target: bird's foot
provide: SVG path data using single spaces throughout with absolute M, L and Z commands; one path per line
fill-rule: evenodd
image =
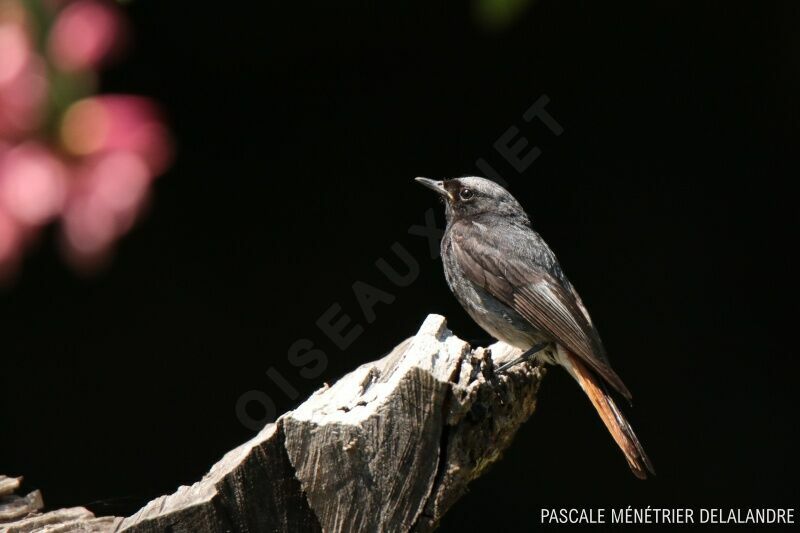
M 546 348 L 550 343 L 546 341 L 543 341 L 536 344 L 517 358 L 500 366 L 500 367 L 495 370 L 495 373 L 501 373 L 524 361 L 527 361 L 531 359 L 539 352 Z

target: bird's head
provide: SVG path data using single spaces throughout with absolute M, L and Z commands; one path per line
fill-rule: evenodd
M 438 193 L 445 203 L 448 222 L 456 219 L 477 217 L 481 215 L 494 215 L 506 218 L 511 221 L 529 225 L 528 217 L 519 203 L 507 190 L 493 181 L 479 177 L 462 177 L 439 181 L 427 178 L 417 177 L 416 181 Z

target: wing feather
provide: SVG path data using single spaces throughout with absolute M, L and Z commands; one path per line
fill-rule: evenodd
M 464 222 L 451 228 L 452 248 L 459 265 L 468 279 L 517 312 L 532 325 L 579 357 L 627 399 L 631 398 L 630 392 L 608 363 L 600 338 L 575 290 L 563 276 L 553 275 L 557 264 L 549 248 L 542 249 L 541 245 L 546 246 L 532 230 L 508 225 L 497 229 L 507 232 L 515 232 L 512 238 L 490 243 L 481 225 L 475 224 L 470 228 L 465 227 L 471 222 Z

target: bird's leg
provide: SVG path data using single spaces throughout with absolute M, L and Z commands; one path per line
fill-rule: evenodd
M 549 341 L 543 341 L 536 344 L 521 355 L 517 358 L 500 366 L 495 372 L 497 373 L 501 373 L 518 364 L 522 362 L 532 358 L 535 354 L 539 352 L 545 348 L 549 345 Z

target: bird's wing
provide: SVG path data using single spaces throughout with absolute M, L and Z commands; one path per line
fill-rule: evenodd
M 513 309 L 539 330 L 561 344 L 584 361 L 627 399 L 631 398 L 630 392 L 608 363 L 598 334 L 574 289 L 559 282 L 541 263 L 549 257 L 541 257 L 541 245 L 547 246 L 530 229 L 506 225 L 496 229 L 503 231 L 508 238 L 490 240 L 485 229 L 478 224 L 466 222 L 451 227 L 452 250 L 459 265 L 467 278 Z

